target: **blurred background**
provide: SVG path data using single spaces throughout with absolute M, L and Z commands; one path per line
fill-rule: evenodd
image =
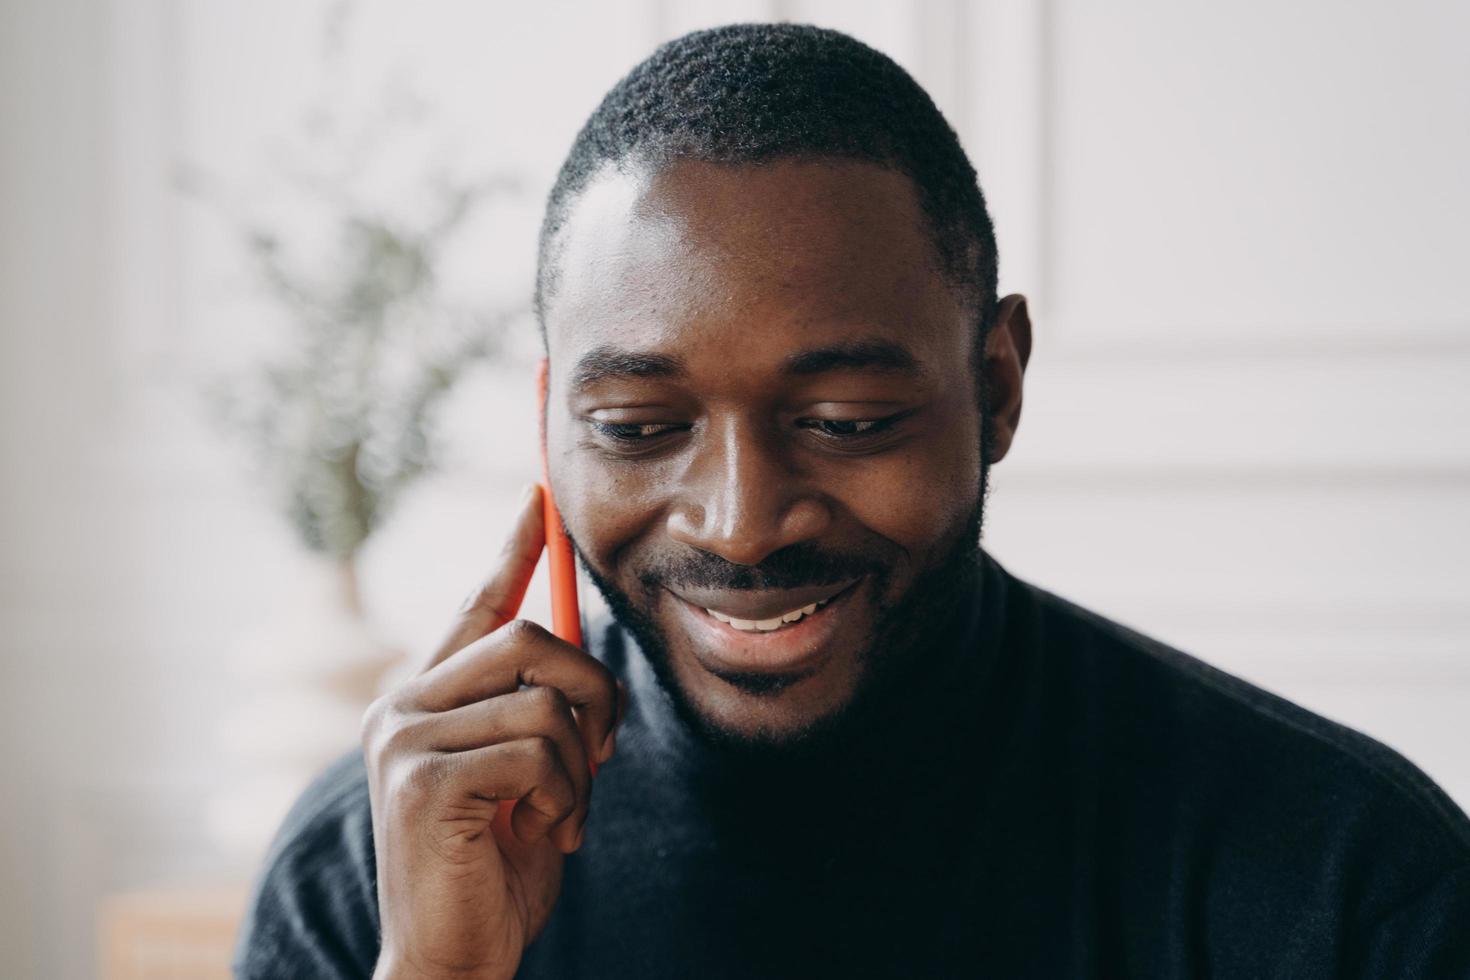
M 1010 571 L 1388 742 L 1470 806 L 1470 198 L 1470 6 L 1439 2 L 1063 0 L 741 0 L 500 3 L 291 0 L 0 0 L 0 834 L 0 975 L 56 978 L 221 975 L 244 889 L 284 808 L 323 761 L 352 746 L 371 690 L 429 650 L 493 558 L 519 486 L 537 475 L 529 297 L 541 204 L 573 135 L 606 89 L 662 39 L 740 19 L 810 21 L 845 30 L 893 56 L 926 86 L 970 150 L 998 227 L 1002 288 L 1030 296 L 1037 333 L 1018 445 L 994 475 L 986 546 Z M 538 577 L 527 608 L 545 622 L 545 589 Z

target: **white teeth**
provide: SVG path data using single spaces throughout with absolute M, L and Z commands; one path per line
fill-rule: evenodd
M 798 621 L 805 616 L 810 615 L 826 604 L 826 600 L 811 604 L 770 619 L 759 621 L 738 619 L 712 609 L 705 609 L 714 619 L 728 624 L 737 629 L 745 631 L 774 631 L 786 624 Z

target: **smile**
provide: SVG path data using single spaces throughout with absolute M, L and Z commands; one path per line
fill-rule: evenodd
M 768 632 L 777 630 L 788 624 L 800 621 L 803 617 L 812 615 L 820 608 L 826 605 L 829 600 L 823 600 L 788 611 L 772 618 L 757 621 L 737 618 L 710 608 L 704 610 L 717 620 L 728 624 L 738 630 L 749 632 Z
M 772 595 L 757 605 L 757 596 L 728 595 L 723 601 L 706 605 L 675 594 L 674 612 L 686 636 L 693 640 L 693 657 L 711 672 L 731 671 L 793 675 L 813 673 L 843 646 L 841 636 L 847 632 L 842 611 L 864 578 L 838 586 L 830 586 L 802 596 L 797 589 L 785 601 L 792 604 L 782 613 L 779 604 L 772 610 Z M 739 616 L 733 607 L 743 605 Z

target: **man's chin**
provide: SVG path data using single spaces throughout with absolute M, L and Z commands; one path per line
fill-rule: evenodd
M 688 727 L 708 746 L 732 755 L 797 757 L 818 753 L 840 738 L 856 684 L 839 684 L 837 690 L 827 690 L 820 669 L 802 674 L 734 672 L 693 664 L 678 677 L 664 658 L 650 658 L 663 688 Z

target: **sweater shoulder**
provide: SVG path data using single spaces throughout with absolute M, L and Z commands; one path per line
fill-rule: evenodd
M 337 759 L 316 777 L 292 806 L 270 847 L 256 882 L 237 941 L 234 970 L 241 977 L 270 976 L 335 977 L 369 975 L 376 959 L 379 940 L 371 814 L 365 766 L 360 752 L 354 750 Z
M 1437 838 L 1439 852 L 1457 865 L 1470 865 L 1470 819 L 1436 782 L 1403 755 L 1373 737 L 1321 715 L 1179 649 L 1049 591 L 1008 575 L 1011 598 L 1007 615 L 1029 621 L 1047 648 L 1047 657 L 1064 662 L 1075 677 L 1083 678 L 1093 694 L 1139 715 L 1160 730 L 1178 734 L 1182 745 L 1211 745 L 1240 763 L 1239 772 L 1256 772 L 1269 768 L 1289 778 L 1293 770 L 1309 770 L 1317 775 L 1330 774 L 1332 792 L 1347 794 L 1391 819 L 1413 823 L 1415 831 Z M 1326 785 L 1316 778 L 1296 783 L 1306 790 Z M 1329 802 L 1304 800 L 1304 805 Z

